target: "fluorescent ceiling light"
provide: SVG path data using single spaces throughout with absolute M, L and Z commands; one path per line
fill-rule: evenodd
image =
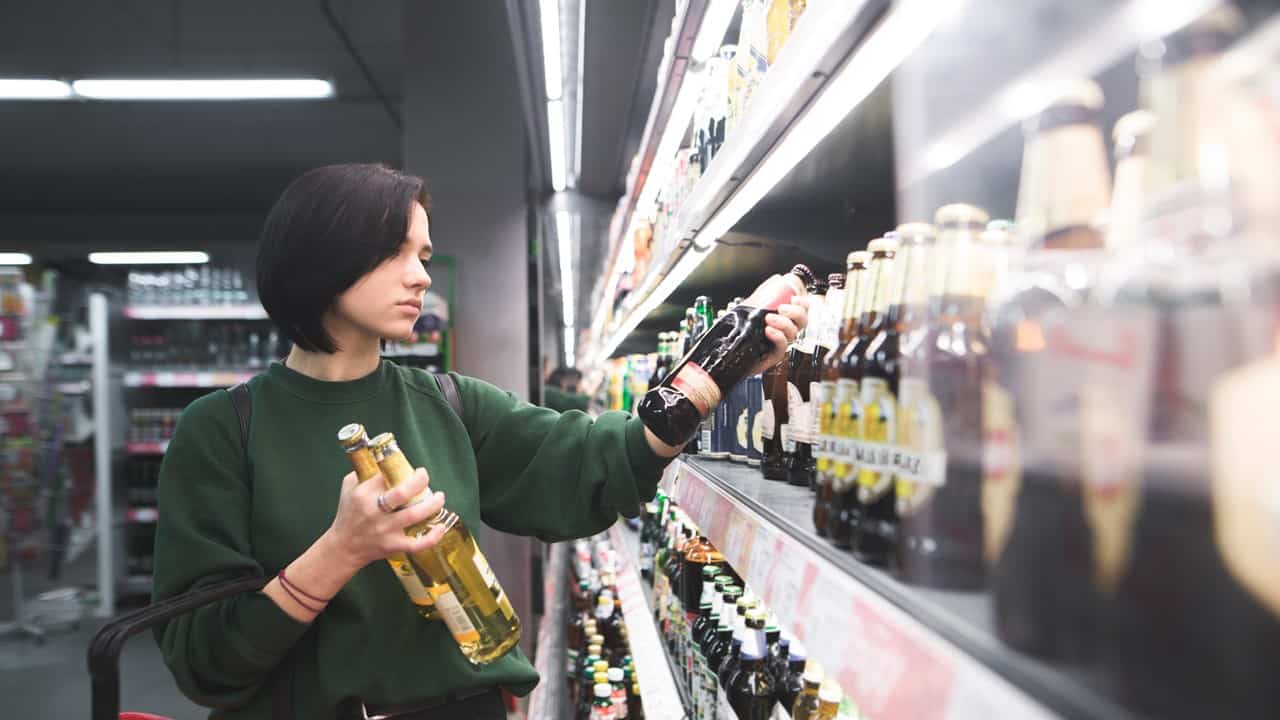
M 32 262 L 32 256 L 26 253 L 12 252 L 0 252 L 0 266 L 7 266 L 30 265 Z
M 563 91 L 562 66 L 561 68 L 562 54 L 560 28 L 559 0 L 540 0 L 540 10 L 544 64 L 544 74 L 547 100 L 557 100 L 561 98 Z
M 574 367 L 576 364 L 575 349 L 575 330 L 571 327 L 563 327 L 564 337 L 564 343 L 565 365 L 568 367 Z
M 106 265 L 136 265 L 159 264 L 203 264 L 209 262 L 209 257 L 207 253 L 200 251 L 137 251 L 135 252 L 94 252 L 89 254 L 88 258 L 91 263 Z
M 547 123 L 549 139 L 549 150 L 551 175 L 553 190 L 557 192 L 563 191 L 567 185 L 566 170 L 567 163 L 564 112 L 563 100 L 552 100 L 547 103 Z
M 572 217 L 567 210 L 556 210 L 555 218 L 562 296 L 563 320 L 565 327 L 574 327 L 576 319 L 575 315 L 574 280 L 572 269 Z
M 71 97 L 72 91 L 70 84 L 59 80 L 35 78 L 0 78 L 0 99 L 9 99 L 13 100 L 64 99 Z
M 738 4 L 738 0 L 712 0 L 710 4 L 706 9 L 693 46 L 690 53 L 693 60 L 700 63 L 705 62 L 714 55 L 722 44 L 726 33 L 731 22 Z
M 85 98 L 105 100 L 218 100 L 316 99 L 331 98 L 334 94 L 333 84 L 326 80 L 305 78 L 245 78 L 241 79 L 87 79 L 73 81 L 72 88 L 76 94 Z

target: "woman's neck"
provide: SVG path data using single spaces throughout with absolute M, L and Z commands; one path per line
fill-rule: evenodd
M 378 368 L 380 361 L 380 348 L 378 340 L 375 338 L 370 341 L 356 343 L 350 342 L 341 344 L 341 349 L 334 353 L 313 352 L 304 350 L 295 345 L 285 359 L 285 365 L 289 368 L 313 379 L 330 382 L 337 382 L 355 380 L 369 375 Z

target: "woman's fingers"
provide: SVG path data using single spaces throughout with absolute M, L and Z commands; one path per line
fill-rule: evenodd
M 768 330 L 773 329 L 778 331 L 783 335 L 784 345 L 794 342 L 799 332 L 799 325 L 790 317 L 780 314 L 771 314 L 766 317 L 766 337 L 770 337 Z
M 797 329 L 802 329 L 808 325 L 808 302 L 810 298 L 806 297 L 804 298 L 797 298 L 792 304 L 785 304 L 779 307 L 777 313 L 791 321 Z
M 446 526 L 440 525 L 435 525 L 426 533 L 416 537 L 403 537 L 398 552 L 403 552 L 409 554 L 420 552 L 428 549 L 438 544 L 447 530 Z
M 393 488 L 385 490 L 384 503 L 387 508 L 401 508 L 428 488 L 429 482 L 429 477 L 425 469 L 419 467 L 409 478 Z
M 412 503 L 394 514 L 394 518 L 397 524 L 401 529 L 406 528 L 433 517 L 437 514 L 444 505 L 445 499 L 444 493 L 440 492 L 425 494 L 423 501 Z

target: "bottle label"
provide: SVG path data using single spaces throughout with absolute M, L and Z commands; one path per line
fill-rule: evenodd
M 625 690 L 621 688 L 615 688 L 611 694 L 612 701 L 616 718 L 620 720 L 627 718 L 628 714 L 627 698 Z
M 455 640 L 461 645 L 473 644 L 479 642 L 480 635 L 466 614 L 455 594 L 445 584 L 431 586 L 430 590 L 442 620 Z
M 822 439 L 831 423 L 827 421 L 827 414 L 831 409 L 831 401 L 828 392 L 828 383 L 818 382 L 810 382 L 809 387 L 809 432 L 810 440 L 813 444 L 813 453 L 815 458 L 821 458 L 827 450 L 823 447 Z M 831 390 L 835 389 L 835 385 L 830 385 Z
M 862 451 L 859 456 L 858 497 L 862 504 L 872 504 L 882 497 L 893 487 L 893 446 L 897 432 L 897 413 L 896 400 L 891 392 L 887 381 L 882 378 L 864 378 L 861 383 L 861 399 L 863 408 Z
M 591 716 L 591 720 L 616 720 L 616 714 L 614 706 L 611 701 L 609 705 L 593 705 Z
M 770 398 L 766 395 L 763 400 L 763 404 L 761 409 L 757 415 L 757 423 L 760 427 L 760 434 L 762 439 L 766 439 L 773 440 L 776 436 L 777 424 L 773 404 Z M 762 447 L 762 442 L 757 446 Z
M 750 447 L 750 414 L 748 410 L 744 408 L 739 414 L 734 429 L 736 440 L 735 454 L 745 454 Z
M 833 420 L 833 436 L 832 446 L 833 463 L 831 473 L 833 490 L 840 493 L 847 491 L 856 481 L 857 473 L 855 446 L 862 433 L 862 411 L 857 382 L 851 379 L 840 378 L 837 382 L 836 416 Z
M 780 439 L 784 452 L 789 453 L 794 453 L 796 449 L 796 442 L 791 433 L 791 428 L 790 424 L 781 424 L 779 428 Z
M 433 604 L 432 596 L 410 564 L 401 553 L 387 559 L 390 565 L 411 601 L 417 605 L 427 607 Z
M 894 468 L 897 513 L 906 516 L 912 515 L 927 503 L 945 482 L 946 468 L 943 422 L 940 406 L 922 378 L 911 377 L 900 380 L 900 403 L 898 423 L 898 439 L 900 454 Z
M 690 361 L 685 364 L 672 382 L 672 386 L 686 396 L 704 418 L 720 403 L 721 399 L 720 389 L 712 377 L 696 363 Z
M 788 410 L 789 418 L 788 429 L 791 441 L 795 443 L 804 443 L 808 444 L 812 442 L 812 433 L 809 425 L 813 416 L 810 403 L 805 402 L 798 386 L 789 381 L 787 385 L 788 397 Z
M 982 450 L 983 473 L 981 495 L 984 558 L 992 565 L 1000 559 L 1011 532 L 1022 482 L 1014 401 L 1012 395 L 996 381 L 988 380 L 983 383 L 982 402 L 983 443 Z M 903 496 L 900 488 L 899 500 L 900 508 Z
M 1252 363 L 1224 375 L 1213 383 L 1209 409 L 1210 435 L 1211 497 L 1216 540 L 1228 572 L 1252 597 L 1280 617 L 1280 509 L 1280 446 L 1274 439 L 1277 423 L 1276 398 L 1280 397 L 1280 338 L 1275 356 Z

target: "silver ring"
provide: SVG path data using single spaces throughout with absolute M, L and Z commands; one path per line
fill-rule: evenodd
M 387 493 L 383 492 L 376 495 L 376 502 L 378 507 L 382 512 L 390 514 L 396 512 L 397 508 L 393 508 L 388 505 L 385 498 L 386 494 Z

